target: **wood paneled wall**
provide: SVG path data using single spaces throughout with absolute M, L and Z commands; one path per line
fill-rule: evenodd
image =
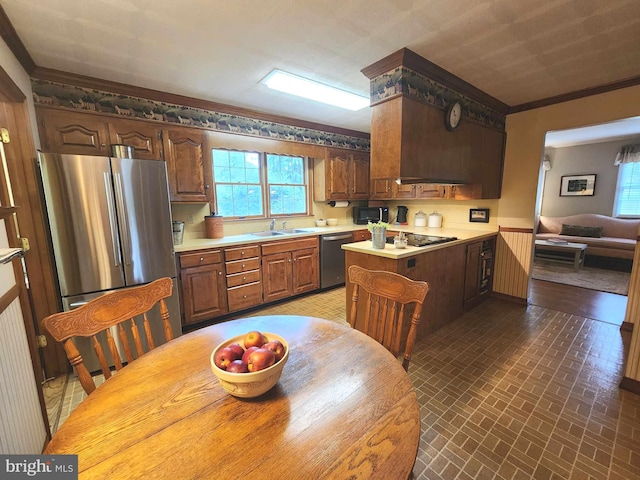
M 24 323 L 19 300 L 17 296 L 8 307 L 0 313 L 0 379 L 0 408 L 2 412 L 2 421 L 0 425 L 0 452 L 7 454 L 37 454 L 41 452 L 47 438 L 47 429 L 42 415 L 37 391 L 35 387 L 36 381 L 30 355 Z
M 526 299 L 528 295 L 528 284 L 532 258 L 533 240 L 533 229 L 508 229 L 500 228 L 497 243 L 493 290 L 494 292 L 508 296 Z

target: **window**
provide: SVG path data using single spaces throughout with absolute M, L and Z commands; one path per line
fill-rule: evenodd
M 640 163 L 625 163 L 619 165 L 618 179 L 615 196 L 613 216 L 618 217 L 640 217 Z
M 256 218 L 278 216 L 307 215 L 309 210 L 308 180 L 307 162 L 303 157 L 219 149 L 213 149 L 213 174 L 217 211 L 221 216 L 241 218 L 252 217 Z

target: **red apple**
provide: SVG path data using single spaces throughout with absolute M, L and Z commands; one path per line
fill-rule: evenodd
M 275 355 L 275 361 L 277 362 L 282 359 L 285 353 L 285 348 L 283 344 L 278 340 L 273 340 L 264 344 L 261 348 L 267 349 L 272 351 Z
M 258 349 L 260 347 L 249 347 L 242 356 L 241 359 L 244 362 L 248 364 L 248 360 L 250 353 Z
M 231 349 L 227 347 L 224 347 L 216 352 L 214 356 L 214 362 L 216 366 L 226 371 L 227 366 L 233 361 L 238 359 L 236 352 Z
M 253 346 L 261 347 L 265 342 L 266 344 L 266 339 L 261 332 L 257 331 L 251 331 L 245 335 L 243 340 L 245 349 L 247 349 Z
M 249 372 L 254 372 L 262 370 L 267 368 L 271 366 L 275 363 L 275 354 L 271 350 L 259 348 L 249 354 L 248 363 L 248 368 Z
M 227 346 L 236 352 L 237 356 L 238 359 L 242 358 L 242 357 L 244 354 L 244 348 L 238 343 L 234 343 Z
M 247 364 L 241 360 L 234 360 L 227 366 L 226 370 L 227 372 L 240 373 L 245 373 L 249 372 Z

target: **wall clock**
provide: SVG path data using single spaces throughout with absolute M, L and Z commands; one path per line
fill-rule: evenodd
M 447 109 L 445 115 L 445 124 L 448 130 L 452 131 L 456 129 L 459 125 L 461 119 L 462 113 L 462 108 L 460 102 L 456 101 L 451 104 Z

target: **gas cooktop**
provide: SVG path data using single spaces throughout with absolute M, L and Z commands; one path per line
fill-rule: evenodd
M 444 243 L 453 241 L 458 239 L 455 237 L 448 237 L 428 235 L 413 234 L 409 233 L 410 234 L 406 234 L 407 244 L 413 246 L 426 246 Z M 386 242 L 392 244 L 394 243 L 394 236 L 389 236 L 391 237 L 387 237 Z

